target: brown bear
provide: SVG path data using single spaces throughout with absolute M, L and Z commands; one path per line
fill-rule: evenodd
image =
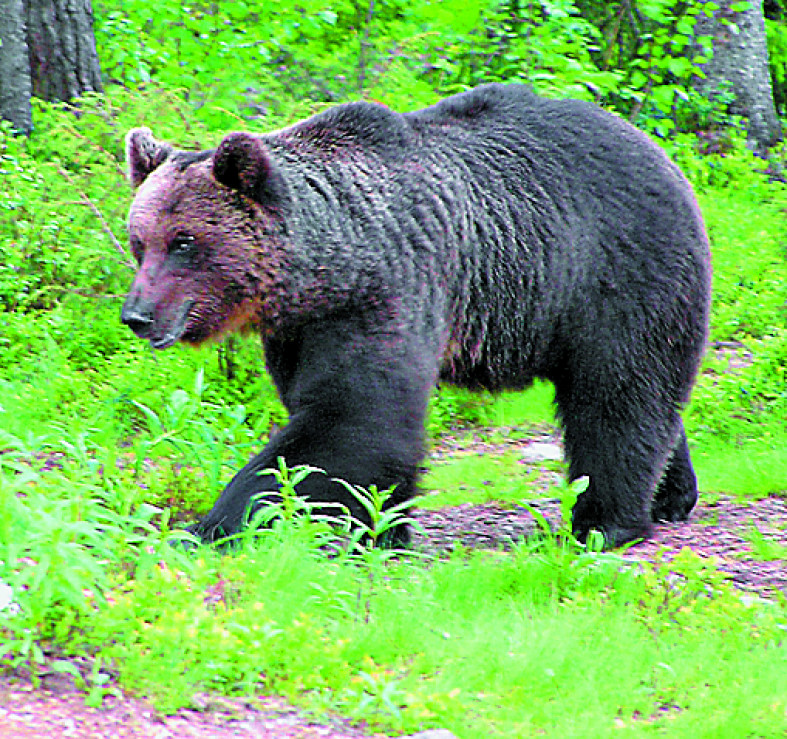
M 207 541 L 238 532 L 250 510 L 276 497 L 276 480 L 268 471 L 281 456 L 290 466 L 308 464 L 326 472 L 307 476 L 298 491 L 317 505 L 344 504 L 360 521 L 369 521 L 364 510 L 336 479 L 364 487 L 393 488 L 389 506 L 412 499 L 424 450 L 424 422 L 429 396 L 438 380 L 492 390 L 526 388 L 536 376 L 552 381 L 572 479 L 587 475 L 590 483 L 573 510 L 573 529 L 580 538 L 597 528 L 613 546 L 649 535 L 652 519 L 684 520 L 696 502 L 697 488 L 680 414 L 697 373 L 707 334 L 711 272 L 708 242 L 691 186 L 657 146 L 627 122 L 586 102 L 541 99 L 523 86 L 494 84 L 451 97 L 423 110 L 400 114 L 376 103 L 341 104 L 288 128 L 263 135 L 229 133 L 215 150 L 187 154 L 154 139 L 148 129 L 133 129 L 126 138 L 128 163 L 136 194 L 129 216 L 130 243 L 140 267 L 122 310 L 122 321 L 158 350 L 180 341 L 193 344 L 243 328 L 261 333 L 267 368 L 289 413 L 289 424 L 231 480 L 211 512 L 194 529 Z M 407 541 L 406 527 L 399 526 L 391 543 Z

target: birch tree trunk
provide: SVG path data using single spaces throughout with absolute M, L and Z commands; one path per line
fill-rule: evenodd
M 748 9 L 736 11 L 730 6 L 741 4 L 735 0 L 716 0 L 716 4 L 720 6 L 711 19 L 701 15 L 696 30 L 699 34 L 708 35 L 713 38 L 713 59 L 702 68 L 707 76 L 699 86 L 710 94 L 719 89 L 725 81 L 731 83 L 734 101 L 730 108 L 731 112 L 745 117 L 748 121 L 748 136 L 750 144 L 762 152 L 782 139 L 780 120 L 776 113 L 768 64 L 768 52 L 765 33 L 762 0 L 750 0 Z

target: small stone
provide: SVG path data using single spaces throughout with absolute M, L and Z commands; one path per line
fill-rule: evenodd
M 530 464 L 548 460 L 559 460 L 563 458 L 563 453 L 559 444 L 548 442 L 534 442 L 526 446 L 521 453 L 520 461 Z

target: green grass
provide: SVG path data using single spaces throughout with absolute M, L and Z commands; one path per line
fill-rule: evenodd
M 550 383 L 537 380 L 531 388 L 523 392 L 509 392 L 503 393 L 495 399 L 490 412 L 490 420 L 492 426 L 513 426 L 528 423 L 554 423 L 554 389 Z
M 767 439 L 761 440 L 748 440 L 738 444 L 721 443 L 715 444 L 710 441 L 694 449 L 692 454 L 701 490 L 729 494 L 743 498 L 757 498 L 775 494 L 787 496 L 787 439 Z
M 700 192 L 699 197 L 712 245 L 714 269 L 712 339 L 747 341 L 771 336 L 785 329 L 787 318 L 787 277 L 785 268 L 787 235 L 787 218 L 784 211 L 785 190 L 761 191 L 762 183 L 753 181 L 749 192 L 743 195 L 733 188 Z
M 787 547 L 766 536 L 760 530 L 756 524 L 753 524 L 747 538 L 751 546 L 752 554 L 754 559 L 762 561 L 787 561 Z
M 533 497 L 533 483 L 539 473 L 530 471 L 520 462 L 520 455 L 513 452 L 498 454 L 486 454 L 476 453 L 442 462 L 432 462 L 422 482 L 424 495 L 418 499 L 418 507 L 431 508 L 458 505 L 462 503 L 484 503 L 491 502 L 520 503 Z

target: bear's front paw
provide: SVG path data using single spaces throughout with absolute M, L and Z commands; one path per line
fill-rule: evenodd
M 619 547 L 631 542 L 649 538 L 651 532 L 651 528 L 648 522 L 632 521 L 621 521 L 605 515 L 601 507 L 586 491 L 579 496 L 573 510 L 572 523 L 572 531 L 575 537 L 582 543 L 587 543 L 590 531 L 597 530 L 604 536 L 604 549 L 611 549 Z

